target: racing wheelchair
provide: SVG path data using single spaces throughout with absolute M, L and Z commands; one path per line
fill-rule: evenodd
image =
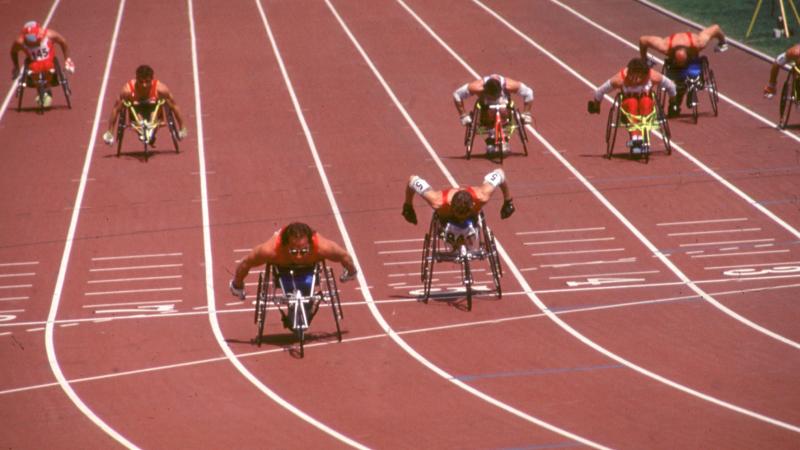
M 714 74 L 710 67 L 706 56 L 699 56 L 699 71 L 691 67 L 687 69 L 689 73 L 686 78 L 681 81 L 676 81 L 676 84 L 685 88 L 686 107 L 691 108 L 693 123 L 698 123 L 698 116 L 699 92 L 704 90 L 708 93 L 713 114 L 716 118 L 718 115 L 718 105 L 719 97 Z M 666 76 L 676 72 L 678 69 L 672 67 L 668 59 L 662 67 L 662 74 Z M 661 96 L 662 101 L 666 100 L 666 96 Z M 666 105 L 662 103 L 662 109 L 666 109 Z
M 797 107 L 800 103 L 800 69 L 796 64 L 792 64 L 786 79 L 782 87 L 779 105 L 780 111 L 779 128 L 784 129 L 787 127 L 792 107 Z
M 124 100 L 122 106 L 123 110 L 119 114 L 117 129 L 117 156 L 121 156 L 122 143 L 126 128 L 133 130 L 143 144 L 145 157 L 154 145 L 158 128 L 167 125 L 173 144 L 176 153 L 179 153 L 179 132 L 175 120 L 174 113 L 165 100 L 160 98 L 155 103 L 145 103 L 137 104 L 129 100 Z
M 527 144 L 528 136 L 521 114 L 512 100 L 505 104 L 487 105 L 477 100 L 470 115 L 471 123 L 466 126 L 464 144 L 466 148 L 466 159 L 470 159 L 476 135 L 482 135 L 489 136 L 493 130 L 495 147 L 502 163 L 504 156 L 503 147 L 511 138 L 515 131 L 519 130 L 520 141 L 523 148 L 524 155 L 528 156 Z M 494 110 L 493 126 L 481 126 L 481 119 L 485 117 Z M 507 112 L 506 116 L 504 119 L 504 112 Z
M 23 67 L 17 80 L 16 90 L 15 94 L 18 100 L 17 109 L 19 113 L 22 109 L 23 99 L 26 87 L 32 87 L 36 89 L 37 93 L 36 109 L 39 114 L 43 114 L 46 108 L 44 104 L 45 93 L 49 93 L 49 88 L 57 86 L 61 86 L 63 91 L 68 109 L 71 109 L 71 90 L 68 78 L 59 61 L 58 58 L 54 58 L 53 67 L 48 73 L 53 77 L 49 81 L 46 72 L 33 73 L 29 68 L 30 64 L 30 60 L 26 59 Z
M 475 292 L 473 272 L 471 265 L 474 260 L 488 260 L 494 287 L 493 291 L 498 299 L 502 297 L 502 292 L 500 280 L 503 274 L 502 269 L 493 234 L 486 223 L 483 211 L 461 224 L 452 223 L 442 219 L 437 213 L 433 214 L 429 230 L 424 239 L 421 267 L 421 278 L 423 285 L 423 302 L 427 303 L 431 295 L 434 267 L 436 263 L 447 262 L 459 264 L 461 268 L 461 279 L 465 289 L 467 310 L 471 312 L 473 296 Z
M 640 155 L 634 154 L 631 148 L 631 155 L 643 158 L 645 163 L 649 162 L 651 147 L 651 132 L 657 128 L 662 137 L 667 155 L 671 155 L 671 135 L 668 122 L 662 107 L 662 101 L 653 93 L 649 93 L 653 101 L 653 110 L 648 114 L 643 116 L 630 114 L 621 107 L 624 96 L 621 92 L 616 95 L 608 116 L 605 138 L 607 146 L 606 151 L 606 158 L 612 158 L 617 131 L 620 127 L 624 127 L 628 132 L 639 131 L 643 138 L 643 142 Z
M 311 321 L 323 303 L 331 307 L 336 327 L 337 340 L 341 342 L 342 338 L 340 321 L 344 318 L 338 289 L 332 268 L 328 268 L 323 260 L 311 267 L 289 268 L 268 265 L 259 276 L 254 315 L 254 322 L 257 327 L 257 343 L 260 348 L 264 332 L 268 305 L 272 304 L 280 314 L 283 325 L 291 330 L 299 342 L 299 356 L 304 357 L 304 344 Z

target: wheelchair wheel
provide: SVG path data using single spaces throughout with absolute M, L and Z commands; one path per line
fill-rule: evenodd
M 266 319 L 269 279 L 270 267 L 267 267 L 264 272 L 259 274 L 258 288 L 257 290 L 255 310 L 255 315 L 254 319 L 257 326 L 257 346 L 261 346 Z
M 25 87 L 24 83 L 25 79 L 25 73 L 26 69 L 23 67 L 23 71 L 18 80 L 16 91 L 16 96 L 18 97 L 17 112 L 21 112 L 24 93 L 25 91 Z
M 179 132 L 175 123 L 174 112 L 169 107 L 166 103 L 163 107 L 165 112 L 168 129 L 175 149 L 175 153 L 179 153 Z
M 498 299 L 502 298 L 502 290 L 500 280 L 503 274 L 502 271 L 502 267 L 496 247 L 494 235 L 485 223 L 485 219 L 481 210 L 480 216 L 483 245 L 483 249 L 488 256 L 489 263 L 493 281 L 495 288 L 495 294 Z
M 65 75 L 63 70 L 57 58 L 54 58 L 54 66 L 56 74 L 57 79 L 57 83 L 61 86 L 64 94 L 68 109 L 71 109 L 71 90 L 68 79 Z
M 471 113 L 471 123 L 465 127 L 465 137 L 466 159 L 469 160 L 471 156 L 472 148 L 473 150 L 475 136 L 477 132 L 478 125 L 479 111 L 479 107 L 476 102 L 476 104 Z
M 665 151 L 667 155 L 671 155 L 671 132 L 669 126 L 669 122 L 664 110 L 662 106 L 659 102 L 656 102 L 655 107 L 658 109 L 656 115 L 660 133 L 665 147 Z M 648 159 L 649 157 L 649 151 L 648 153 Z
M 693 87 L 687 90 L 686 95 L 691 105 L 693 125 L 698 123 L 698 101 L 697 88 Z
M 615 99 L 609 111 L 606 130 L 606 142 L 607 146 L 606 153 L 606 158 L 611 158 L 616 137 L 617 131 L 620 125 L 620 113 L 621 94 L 618 94 Z
M 471 311 L 472 307 L 473 293 L 472 285 L 473 281 L 470 265 L 470 261 L 469 257 L 463 256 L 461 260 L 462 268 L 462 273 L 463 283 L 465 287 L 466 295 L 467 307 L 467 311 Z
M 325 279 L 327 292 L 323 294 L 323 298 L 326 298 L 330 303 L 335 322 L 338 342 L 342 341 L 340 322 L 343 318 L 343 315 L 336 279 L 331 268 L 327 267 L 323 261 L 323 268 L 325 275 Z
M 793 94 L 793 90 L 792 88 L 795 83 L 795 76 L 791 71 L 786 79 L 781 91 L 780 101 L 779 103 L 780 111 L 779 128 L 784 129 L 787 127 L 791 111 L 791 107 L 795 103 L 796 99 Z
M 714 116 L 717 117 L 718 115 L 718 105 L 719 97 L 718 90 L 713 70 L 711 70 L 706 59 L 704 60 L 705 84 L 705 88 L 708 92 L 711 105 Z
M 37 104 L 37 112 L 40 114 L 44 114 L 45 111 L 44 100 L 45 93 L 47 92 L 47 83 L 43 73 L 38 73 L 36 81 L 35 79 L 38 97 Z
M 116 132 L 117 146 L 117 157 L 121 156 L 121 149 L 124 135 L 126 126 L 126 122 L 128 115 L 128 110 L 124 110 L 119 113 L 117 128 Z
M 523 150 L 524 156 L 528 156 L 527 142 L 528 140 L 527 132 L 524 121 L 522 119 L 521 113 L 515 108 L 513 111 L 513 120 L 515 121 L 515 125 L 518 130 L 519 135 Z
M 430 224 L 429 232 L 425 235 L 423 249 L 423 255 L 421 265 L 421 279 L 423 286 L 423 302 L 426 304 L 430 296 L 433 273 L 434 261 L 434 250 L 437 246 L 438 224 L 438 217 L 434 214 Z

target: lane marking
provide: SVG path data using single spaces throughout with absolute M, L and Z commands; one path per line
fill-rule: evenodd
M 88 284 L 92 284 L 113 283 L 120 282 L 143 281 L 161 280 L 168 279 L 175 279 L 182 278 L 182 275 L 170 275 L 168 276 L 140 277 L 130 278 L 107 279 L 95 280 L 91 280 L 87 281 Z
M 5 278 L 22 277 L 35 276 L 36 274 L 37 273 L 32 273 L 28 272 L 30 273 L 18 273 L 4 274 L 0 274 L 0 278 Z
M 544 241 L 525 242 L 522 244 L 528 246 L 539 245 L 546 245 L 559 244 L 572 243 L 595 242 L 608 241 L 615 240 L 615 237 L 607 237 L 603 238 L 598 238 L 580 239 L 566 240 Z
M 789 261 L 785 262 L 764 263 L 750 264 L 730 265 L 722 266 L 718 266 L 706 267 L 705 270 L 712 270 L 734 268 L 761 267 L 766 266 L 774 266 L 785 265 L 800 264 L 800 261 Z
M 31 262 L 24 262 L 4 263 L 0 263 L 0 267 L 7 267 L 24 266 L 33 265 L 37 265 L 40 263 L 37 261 L 33 261 Z
M 174 252 L 172 253 L 151 254 L 133 255 L 114 256 L 102 257 L 94 257 L 90 259 L 93 261 L 105 261 L 118 260 L 135 259 L 158 258 L 178 256 L 184 255 L 180 252 Z
M 83 305 L 82 308 L 89 309 L 93 308 L 106 307 L 126 306 L 137 305 L 163 304 L 166 303 L 180 303 L 183 301 L 180 299 L 174 299 L 172 300 L 146 301 L 127 302 L 113 303 L 91 304 Z
M 379 251 L 378 254 L 381 255 L 397 254 L 406 253 L 418 253 L 422 251 L 422 249 L 418 248 L 416 249 L 403 249 L 399 250 Z
M 572 275 L 556 276 L 552 276 L 548 279 L 566 279 L 571 278 L 594 277 L 612 276 L 625 275 L 633 275 L 648 274 L 661 273 L 657 270 L 651 270 L 649 271 L 644 271 L 622 272 L 608 273 L 592 274 Z
M 22 284 L 20 285 L 6 285 L 0 286 L 0 289 L 10 289 L 25 288 L 29 288 L 33 286 L 32 284 Z
M 401 243 L 422 242 L 425 240 L 422 238 L 410 238 L 410 239 L 388 240 L 386 240 L 374 241 L 375 244 L 388 244 Z
M 147 288 L 143 289 L 123 290 L 113 291 L 91 292 L 87 292 L 83 294 L 86 296 L 91 296 L 114 295 L 134 293 L 156 292 L 171 291 L 175 291 L 182 290 L 182 287 L 167 287 L 165 288 Z
M 94 268 L 89 270 L 89 272 L 95 272 L 118 271 L 130 270 L 149 269 L 155 269 L 177 267 L 181 267 L 184 265 L 181 263 L 174 264 L 151 265 L 143 266 L 126 266 L 122 267 L 102 268 Z
M 791 251 L 787 249 L 782 249 L 780 250 L 763 251 L 745 252 L 733 253 L 717 254 L 695 255 L 691 256 L 691 258 L 708 258 L 721 257 L 740 256 L 747 255 L 766 254 L 783 253 L 787 253 Z
M 539 253 L 532 253 L 531 256 L 543 256 L 564 255 L 583 254 L 600 253 L 617 252 L 624 251 L 624 248 L 613 248 L 609 249 L 582 250 L 570 251 L 553 252 Z
M 678 245 L 681 247 L 706 246 L 722 245 L 735 244 L 740 244 L 762 242 L 768 242 L 775 241 L 775 238 L 766 238 L 764 239 L 753 239 L 749 240 L 729 241 L 708 242 L 694 243 L 687 243 Z
M 752 228 L 731 229 L 719 230 L 700 231 L 690 232 L 686 232 L 668 233 L 667 236 L 689 236 L 698 235 L 721 234 L 726 234 L 748 232 L 759 231 L 763 230 L 759 227 Z
M 19 296 L 17 297 L 6 297 L 0 298 L 0 301 L 14 301 L 23 300 L 27 300 L 31 297 L 25 296 Z
M 619 264 L 632 263 L 637 261 L 637 257 L 626 257 L 615 260 L 601 260 L 582 262 L 561 263 L 557 264 L 548 264 L 540 265 L 540 268 L 561 268 L 577 266 L 593 265 L 614 264 Z
M 728 219 L 718 219 L 700 220 L 677 222 L 673 222 L 657 223 L 656 226 L 677 226 L 697 224 L 723 223 L 745 221 L 750 220 L 747 218 L 730 218 Z
M 531 231 L 517 232 L 514 234 L 520 236 L 525 235 L 541 234 L 564 233 L 570 232 L 591 231 L 601 231 L 607 229 L 604 227 L 592 227 L 590 228 L 586 228 L 564 229 L 548 230 L 538 231 Z

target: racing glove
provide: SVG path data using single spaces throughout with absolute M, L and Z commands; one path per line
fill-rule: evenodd
M 588 103 L 587 107 L 588 113 L 593 114 L 599 114 L 600 112 L 600 102 L 595 100 L 590 100 Z
M 728 46 L 727 42 L 719 42 L 715 48 L 714 51 L 717 52 L 723 52 L 727 51 L 729 47 Z
M 357 271 L 353 272 L 348 271 L 350 270 L 344 269 L 343 273 L 340 276 L 339 280 L 343 283 L 345 283 L 349 281 L 354 279 L 357 275 Z
M 181 140 L 185 139 L 188 135 L 188 131 L 186 127 L 184 127 L 178 132 L 178 136 L 180 140 Z
M 776 91 L 776 85 L 774 84 L 769 84 L 764 87 L 763 92 L 763 96 L 768 99 L 773 97 Z
M 509 198 L 503 202 L 500 213 L 501 219 L 506 219 L 512 215 L 515 211 L 515 207 L 514 207 L 512 199 Z
M 246 296 L 245 288 L 243 285 L 242 288 L 237 288 L 234 284 L 233 279 L 231 279 L 229 283 L 229 287 L 230 291 L 233 296 L 238 298 L 243 301 L 245 300 Z
M 466 126 L 472 123 L 472 119 L 470 115 L 470 114 L 465 113 L 460 116 L 460 121 L 463 126 Z
M 525 112 L 521 114 L 522 119 L 524 123 L 524 124 L 528 125 L 532 124 L 532 116 L 530 112 Z
M 64 67 L 65 71 L 71 74 L 74 74 L 75 70 L 75 65 L 72 59 L 68 57 L 65 61 Z
M 114 142 L 114 137 L 111 131 L 106 131 L 103 135 L 103 140 L 105 144 L 111 146 Z
M 403 204 L 402 214 L 405 220 L 410 223 L 416 225 L 417 223 L 417 218 L 412 204 L 408 203 Z

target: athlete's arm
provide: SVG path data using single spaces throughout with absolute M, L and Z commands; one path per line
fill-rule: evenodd
M 320 256 L 328 260 L 341 263 L 345 270 L 351 275 L 357 272 L 350 254 L 342 247 L 336 243 L 323 237 L 318 234 L 318 243 L 319 247 L 318 249 Z
M 182 114 L 169 89 L 167 85 L 160 81 L 159 81 L 157 86 L 157 90 L 159 97 L 164 98 L 167 104 L 172 110 L 174 113 L 177 124 L 179 131 L 184 129 L 183 122 L 184 124 Z
M 244 280 L 252 268 L 263 265 L 271 261 L 275 260 L 276 256 L 275 252 L 276 236 L 273 236 L 267 241 L 253 248 L 250 253 L 241 260 L 237 266 L 232 281 L 233 286 L 241 290 L 244 286 Z

